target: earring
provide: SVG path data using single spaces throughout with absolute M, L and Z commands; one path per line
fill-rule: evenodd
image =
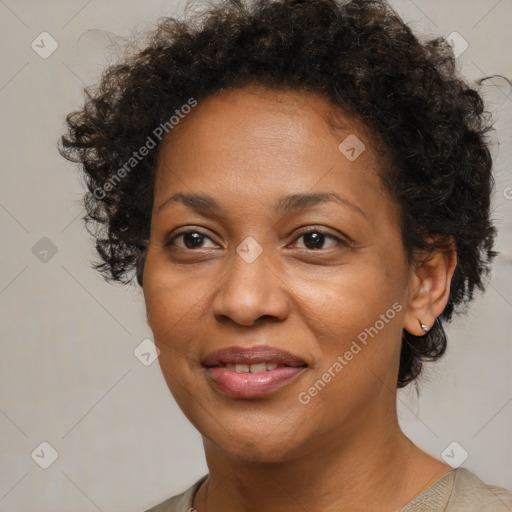
M 427 333 L 429 329 L 426 325 L 421 322 L 420 323 L 421 328 L 425 334 Z

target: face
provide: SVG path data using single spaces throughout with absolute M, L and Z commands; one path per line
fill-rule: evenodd
M 200 102 L 168 136 L 160 152 L 156 177 L 150 241 L 143 278 L 148 320 L 160 352 L 159 361 L 164 377 L 179 406 L 201 434 L 230 456 L 245 460 L 278 461 L 304 455 L 335 439 L 342 439 L 379 421 L 396 407 L 394 394 L 411 272 L 406 260 L 400 234 L 398 209 L 381 185 L 379 170 L 383 165 L 368 130 L 357 120 L 338 113 L 336 129 L 326 121 L 334 110 L 324 99 L 312 93 L 245 89 L 224 91 Z M 204 366 L 213 352 L 230 348 L 249 349 L 264 346 L 290 353 L 297 361 L 247 380 L 221 361 L 215 370 Z M 210 201 L 189 199 L 174 194 L 209 196 Z

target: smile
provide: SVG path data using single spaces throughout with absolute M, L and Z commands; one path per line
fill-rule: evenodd
M 225 366 L 209 367 L 206 368 L 206 374 L 211 385 L 218 390 L 234 398 L 255 398 L 267 396 L 289 384 L 303 372 L 306 368 L 305 366 L 295 367 L 284 366 L 279 366 L 275 363 L 261 363 L 253 365 L 239 364 L 230 364 Z

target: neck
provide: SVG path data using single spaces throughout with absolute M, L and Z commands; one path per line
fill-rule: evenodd
M 355 512 L 372 510 L 395 511 L 400 509 L 419 493 L 449 471 L 450 467 L 419 449 L 402 433 L 398 424 L 395 415 L 386 422 L 366 422 L 370 427 L 362 428 L 361 424 L 349 434 L 337 431 L 319 441 L 312 442 L 300 457 L 293 457 L 277 462 L 256 462 L 233 457 L 204 437 L 203 441 L 210 474 L 199 490 L 194 501 L 194 508 L 199 512 L 223 510 L 236 510 L 240 512 L 251 512 L 263 510 L 270 512 L 294 512 L 298 509 L 332 511 L 344 509 Z

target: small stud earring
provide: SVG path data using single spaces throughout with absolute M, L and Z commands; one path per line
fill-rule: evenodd
M 427 325 L 424 324 L 420 322 L 421 329 L 422 329 L 425 334 L 427 333 L 429 329 L 428 329 Z

